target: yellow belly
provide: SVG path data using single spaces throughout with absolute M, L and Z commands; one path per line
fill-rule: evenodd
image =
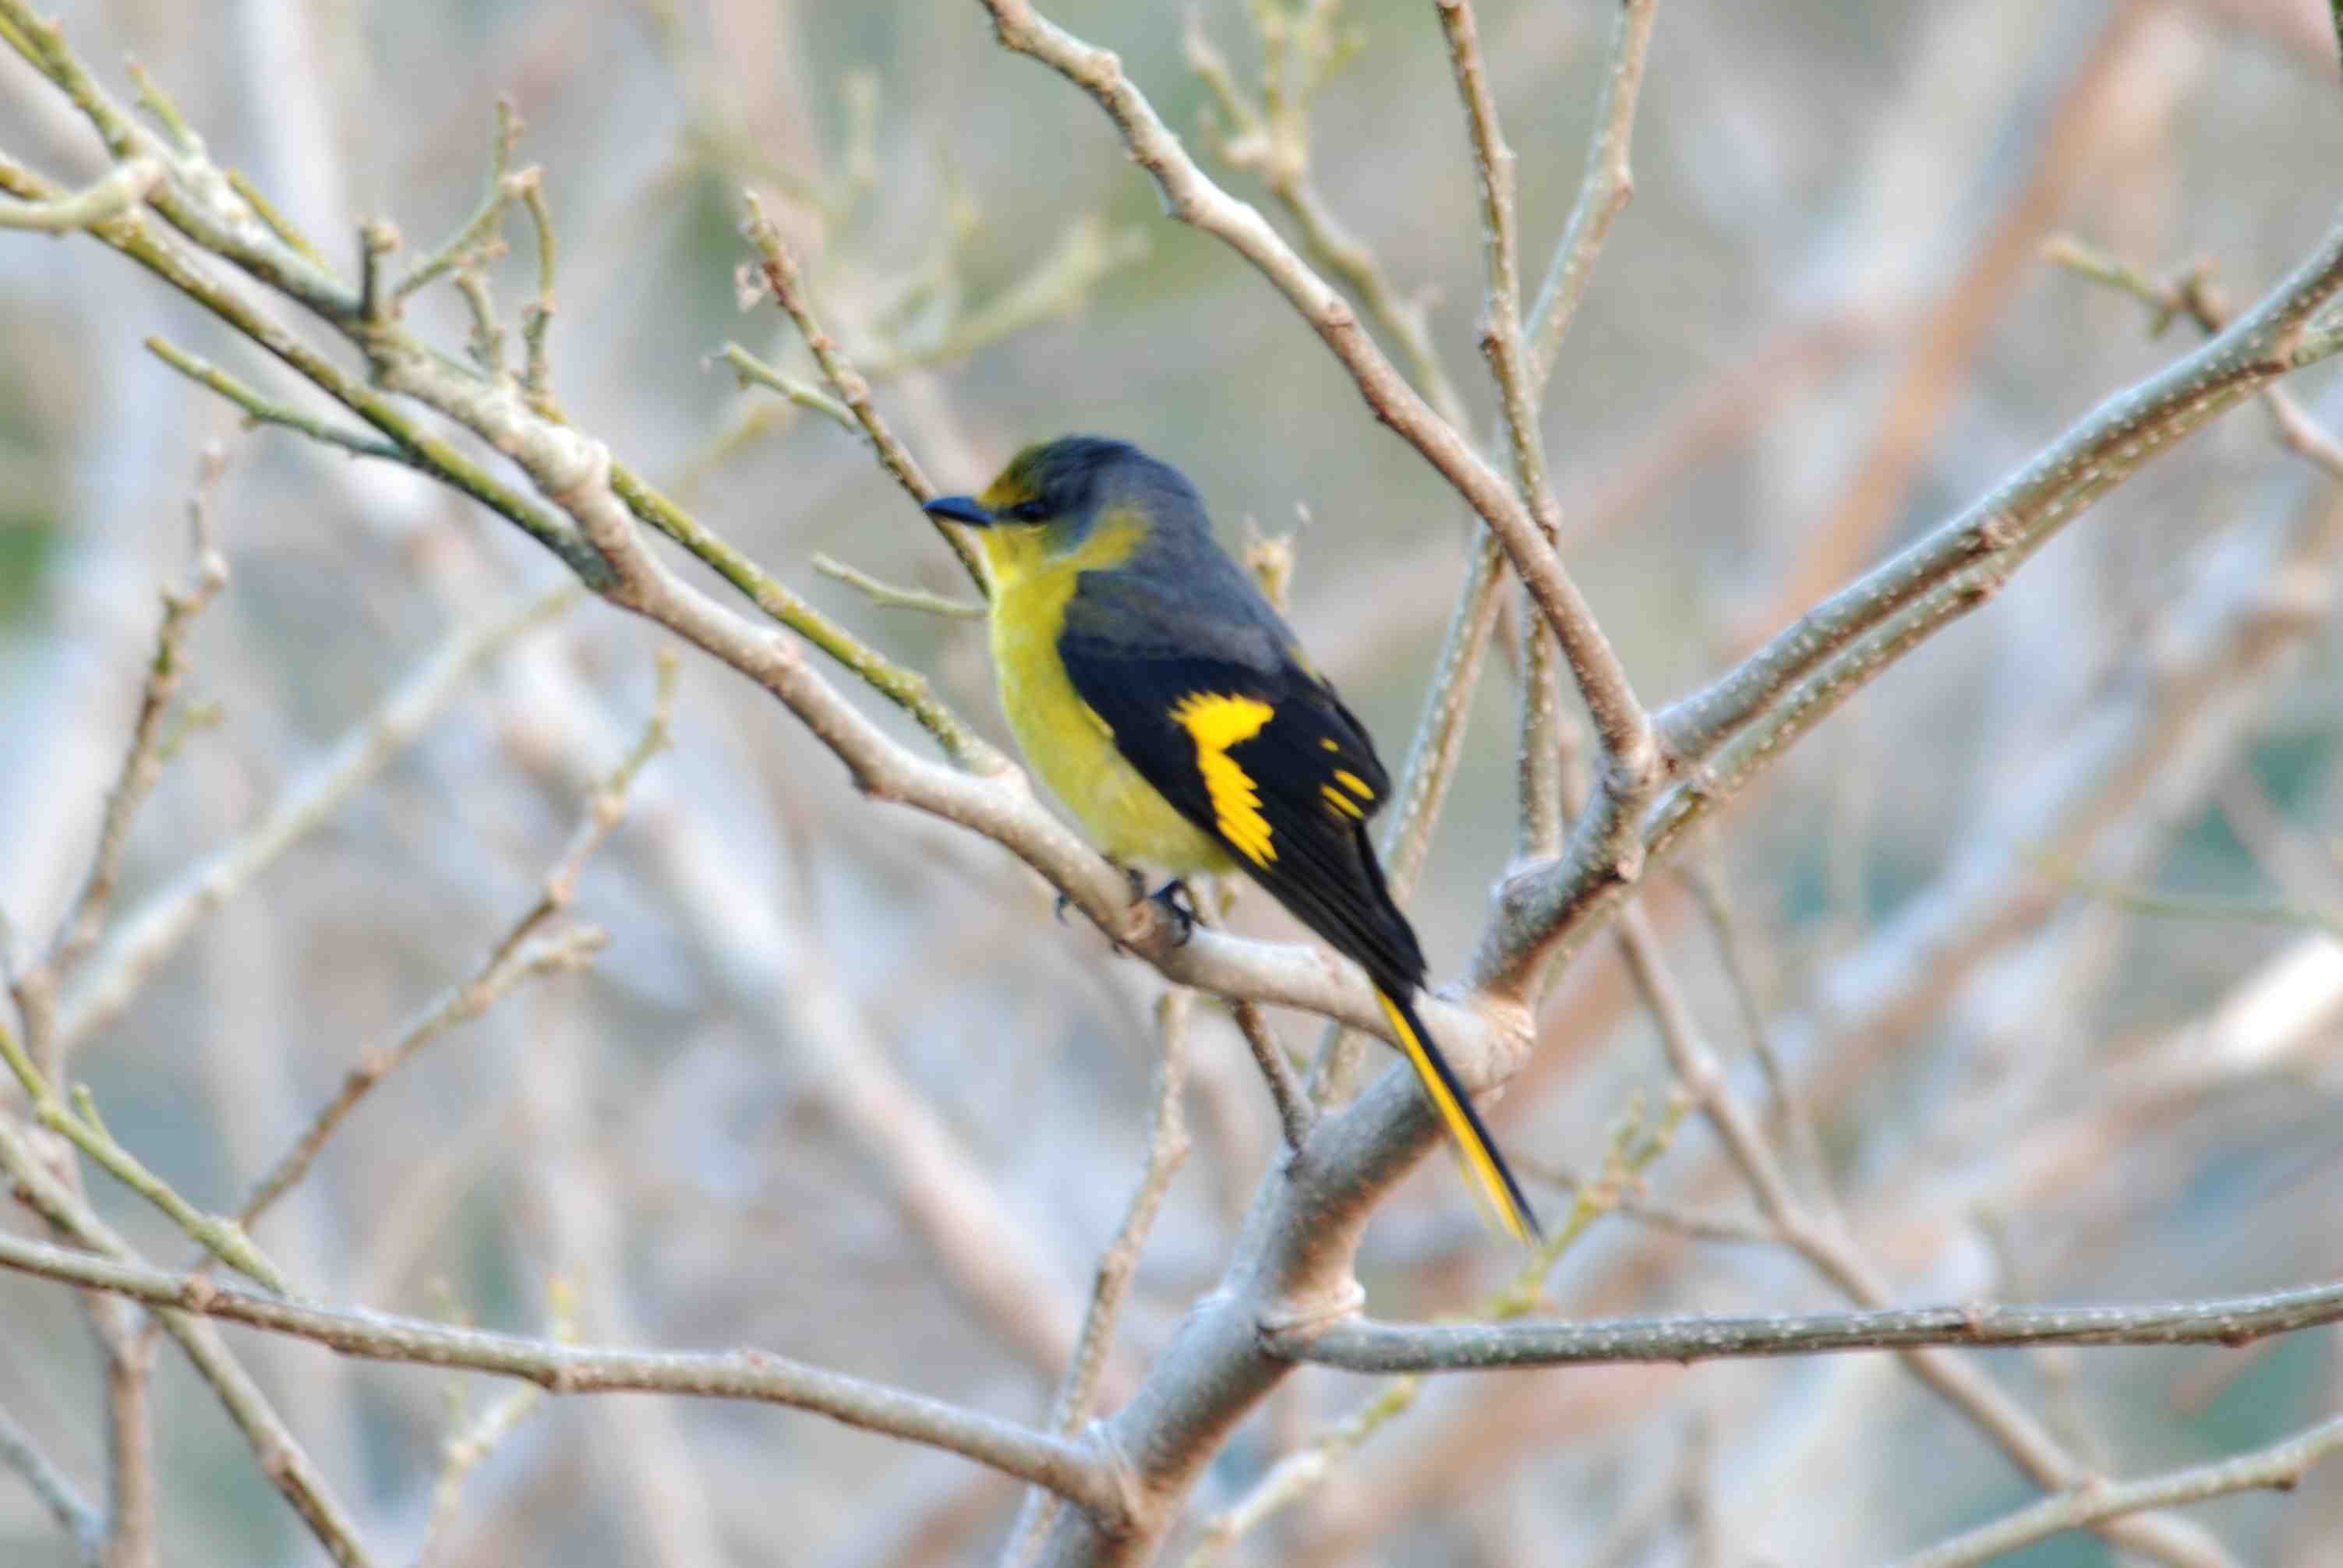
M 1054 649 L 1056 613 L 1035 613 L 1036 604 L 1001 602 L 1011 595 L 1047 594 L 1060 585 L 1030 582 L 1001 587 L 991 623 L 991 643 L 1006 718 L 1031 769 L 1073 814 L 1102 851 L 1121 864 L 1147 864 L 1176 875 L 1223 870 L 1231 862 L 1217 842 L 1180 815 L 1118 752 L 1107 724 L 1075 692 Z

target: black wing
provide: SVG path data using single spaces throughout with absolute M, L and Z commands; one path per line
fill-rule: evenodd
M 1365 826 L 1388 793 L 1388 779 L 1363 729 L 1328 684 L 1303 667 L 1283 626 L 1242 580 L 1248 602 L 1232 617 L 1227 598 L 1163 588 L 1114 573 L 1089 573 L 1069 608 L 1058 646 L 1074 689 L 1112 731 L 1118 749 L 1184 817 L 1214 837 L 1249 873 L 1315 933 L 1367 970 L 1372 979 L 1403 998 L 1421 985 L 1425 967 L 1416 939 L 1388 895 Z

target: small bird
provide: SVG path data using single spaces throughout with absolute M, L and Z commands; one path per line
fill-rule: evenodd
M 1003 709 L 1028 761 L 1118 865 L 1159 867 L 1175 879 L 1155 896 L 1178 914 L 1183 877 L 1241 868 L 1322 939 L 1364 968 L 1399 1042 L 1497 1219 L 1520 1241 L 1538 1234 L 1533 1209 L 1414 1008 L 1427 969 L 1413 930 L 1389 894 L 1366 829 L 1389 786 L 1366 730 L 1312 666 L 1253 579 L 1217 546 L 1200 495 L 1180 471 L 1121 441 L 1074 435 L 1024 448 L 980 495 L 937 498 L 925 511 L 975 529 L 991 588 L 990 633 Z

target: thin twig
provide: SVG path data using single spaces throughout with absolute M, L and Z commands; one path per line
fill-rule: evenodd
M 1272 1030 L 1259 1003 L 1249 999 L 1228 998 L 1229 1013 L 1248 1046 L 1272 1095 L 1287 1148 L 1299 1151 L 1307 1140 L 1318 1118 L 1319 1107 L 1296 1072 Z M 1199 928 L 1209 930 L 1220 929 L 1226 902 L 1217 910 L 1206 900 L 1199 900 L 1194 915 Z
M 163 181 L 166 174 L 161 163 L 143 156 L 117 166 L 106 176 L 76 193 L 43 200 L 21 201 L 0 199 L 0 230 L 26 230 L 60 235 L 105 224 L 140 205 Z
M 1156 1071 L 1146 1161 L 1121 1226 L 1097 1265 L 1090 1302 L 1074 1353 L 1052 1406 L 1047 1430 L 1068 1436 L 1088 1419 L 1122 1304 L 1163 1197 L 1191 1147 L 1182 1106 L 1192 993 L 1177 987 L 1167 989 L 1156 1007 L 1161 1052 Z M 1057 1507 L 1058 1493 L 1039 1488 L 1029 1491 L 1010 1536 L 1009 1562 L 1021 1563 L 1035 1550 Z
M 526 1383 L 505 1393 L 469 1424 L 461 1424 L 462 1386 L 460 1380 L 450 1380 L 451 1428 L 442 1445 L 440 1473 L 433 1488 L 430 1510 L 416 1558 L 416 1568 L 430 1568 L 437 1560 L 460 1504 L 464 1483 L 483 1460 L 543 1402 L 544 1388 Z M 560 1343 L 576 1342 L 575 1305 L 570 1289 L 561 1279 L 549 1282 L 551 1337 Z
M 79 983 L 67 990 L 60 1011 L 58 1040 L 66 1052 L 121 1013 L 155 970 L 197 926 L 377 774 L 422 732 L 460 689 L 464 680 L 517 638 L 570 607 L 579 595 L 574 585 L 531 595 L 456 631 L 372 712 L 343 734 L 318 764 L 294 782 L 257 823 L 182 873 L 130 914 L 95 955 Z
M 1690 1211 L 1653 1201 L 1636 1191 L 1621 1191 L 1612 1202 L 1617 1212 L 1652 1226 L 1699 1240 L 1736 1244 L 1778 1245 L 1779 1237 L 1772 1228 L 1753 1219 Z M 1574 1196 L 1597 1184 L 1567 1170 L 1516 1152 L 1509 1160 L 1524 1180 L 1544 1181 Z
M 1483 58 L 1471 0 L 1439 0 L 1438 9 L 1470 134 L 1481 200 L 1486 286 L 1481 346 L 1497 389 L 1509 440 L 1511 471 L 1523 504 L 1550 547 L 1558 541 L 1561 518 L 1539 430 L 1539 386 L 1526 361 L 1518 262 L 1514 156 L 1505 142 Z M 1557 568 L 1556 593 L 1567 608 L 1545 618 L 1593 719 L 1601 753 L 1605 792 L 1615 800 L 1614 844 L 1594 851 L 1621 861 L 1621 874 L 1632 879 L 1633 867 L 1625 861 L 1643 805 L 1658 783 L 1658 759 L 1648 717 L 1616 657 L 1574 583 Z M 1558 709 L 1542 687 L 1542 672 L 1549 664 L 1541 632 L 1524 632 L 1523 837 L 1540 859 L 1561 851 L 1558 807 L 1552 803 L 1553 769 L 1544 761 L 1558 745 Z
M 32 1437 L 4 1411 L 0 1409 L 0 1466 L 17 1473 L 69 1538 L 79 1559 L 90 1568 L 96 1568 L 105 1542 L 105 1521 L 67 1476 L 45 1454 Z
M 868 379 L 878 380 L 913 369 L 955 363 L 969 358 L 991 345 L 1037 325 L 1080 312 L 1103 279 L 1149 255 L 1150 246 L 1142 231 L 1134 226 L 1112 227 L 1098 214 L 1079 216 L 1061 233 L 1055 246 L 1030 270 L 980 305 L 955 315 L 935 337 L 913 344 L 893 343 L 860 367 Z
M 2270 1447 L 2214 1462 L 2128 1483 L 2098 1482 L 2047 1498 L 1989 1525 L 1948 1540 L 1902 1561 L 1896 1568 L 1970 1568 L 2066 1530 L 2098 1525 L 2141 1511 L 2187 1503 L 2252 1489 L 2291 1490 L 2318 1462 L 2343 1449 L 2343 1417 L 2331 1419 Z
M 2141 887 L 2087 874 L 2065 857 L 2036 851 L 2028 857 L 2042 874 L 2079 894 L 2127 911 L 2147 917 L 2232 923 L 2268 924 L 2319 930 L 2343 941 L 2343 911 L 2280 900 L 2186 893 Z
M 1688 860 L 1682 868 L 1682 881 L 1691 890 L 1705 920 L 1772 1103 L 1785 1133 L 1789 1151 L 1818 1191 L 1829 1194 L 1829 1168 L 1817 1129 L 1805 1101 L 1794 1085 L 1775 1041 L 1720 865 L 1715 856 Z
M 2302 365 L 2343 348 L 2343 333 L 2309 330 L 2314 317 L 2343 290 L 2343 224 L 2331 228 L 2316 252 L 2249 312 L 2209 344 L 2100 406 L 1985 497 L 1818 606 L 1723 677 L 1665 709 L 1656 719 L 1675 769 L 1686 777 L 1656 802 L 1642 828 L 1646 855 L 1664 858 L 1695 827 L 1873 679 L 1956 619 L 1990 602 L 2012 574 L 2071 521 L 2149 460 L 2234 404 Z M 1472 962 L 1474 981 L 1501 989 L 1577 950 L 1624 901 L 1615 873 L 1567 854 L 1562 862 L 1516 877 L 1501 891 L 1503 909 Z
M 409 464 L 409 455 L 396 443 L 360 432 L 347 430 L 266 397 L 211 363 L 187 352 L 158 335 L 146 338 L 146 348 L 183 375 L 242 407 L 253 423 L 283 427 L 357 455 Z
M 448 241 L 410 270 L 387 293 L 393 313 L 400 303 L 433 280 L 463 266 L 466 256 L 490 240 L 500 216 L 518 193 L 507 186 L 508 166 L 522 125 L 509 99 L 498 98 L 496 107 L 498 127 L 492 139 L 490 167 L 484 194 L 477 208 Z
M 1230 1013 L 1269 1087 L 1278 1112 L 1282 1137 L 1288 1149 L 1299 1151 L 1307 1140 L 1318 1118 L 1320 1108 L 1278 1041 L 1259 1002 L 1245 999 L 1231 999 L 1228 1003 Z
M 1718 1057 L 1699 1032 L 1640 907 L 1629 907 L 1619 917 L 1620 949 L 1653 1016 L 1670 1064 L 1739 1169 L 1762 1214 L 1786 1245 L 1849 1299 L 1867 1309 L 1885 1310 L 1890 1292 L 1870 1262 L 1836 1227 L 1805 1208 L 1759 1128 L 1730 1088 Z M 1899 1348 L 1906 1367 L 1959 1411 L 2016 1465 L 2047 1490 L 2078 1483 L 2085 1472 L 2051 1432 L 1981 1371 L 1926 1342 L 1930 1348 Z M 2108 1527 L 2116 1536 L 2182 1560 L 2202 1559 L 2200 1534 L 2180 1521 L 2156 1518 L 2120 1521 Z M 2056 1309 L 1962 1309 L 1964 1333 L 1984 1333 L 1999 1313 L 2055 1312 Z M 2275 1314 L 2265 1332 L 2283 1332 L 2288 1310 L 2323 1310 L 2294 1294 L 2262 1299 Z M 2215 1310 L 2195 1330 L 2210 1339 L 2234 1343 L 2239 1326 Z M 2187 1314 L 2186 1305 L 2147 1309 L 2143 1323 Z M 2051 1332 L 2059 1326 L 2056 1317 L 2015 1320 Z M 2093 1342 L 2072 1319 L 2064 1324 L 2074 1342 Z M 2343 1291 L 2337 1291 L 2334 1306 L 2343 1310 Z
M 1561 518 L 1539 427 L 1539 387 L 1526 366 L 1518 257 L 1515 156 L 1504 139 L 1481 51 L 1477 20 L 1469 0 L 1443 0 L 1437 6 L 1473 151 L 1481 208 L 1485 284 L 1481 347 L 1496 387 L 1509 443 L 1511 471 L 1525 504 L 1550 542 L 1558 540 Z M 1523 620 L 1522 691 L 1517 756 L 1517 856 L 1523 863 L 1554 859 L 1564 849 L 1559 755 L 1563 746 L 1558 676 L 1562 646 L 1554 623 L 1532 616 Z M 1603 731 L 1606 759 L 1630 745 L 1648 753 L 1650 741 L 1624 739 L 1615 727 Z M 1656 773 L 1625 786 L 1638 799 L 1656 786 Z M 1619 814 L 1622 834 L 1632 833 L 1633 805 Z M 1593 651 L 1580 648 L 1571 654 L 1574 674 Z M 1581 690 L 1592 709 L 1596 698 L 1582 674 Z
M 166 757 L 166 719 L 188 668 L 186 644 L 194 621 L 227 583 L 227 564 L 213 545 L 206 510 L 207 495 L 226 468 L 224 455 L 208 447 L 200 461 L 187 512 L 192 560 L 186 587 L 163 592 L 161 619 L 123 763 L 107 792 L 87 872 L 45 957 L 10 982 L 25 1026 L 31 1056 L 39 1074 L 54 1081 L 61 1076 L 68 1041 L 57 1026 L 58 999 L 100 937 L 107 920 L 132 822 L 159 777 Z
M 2158 283 L 2126 259 L 2090 246 L 2070 235 L 2056 235 L 2044 246 L 2045 257 L 2081 275 L 2130 292 L 2151 308 L 2150 337 L 2158 336 L 2172 319 L 2185 316 L 2207 337 L 2216 336 L 2228 326 L 2230 312 L 2207 263 L 2200 263 L 2171 281 Z M 2330 476 L 2343 478 L 2343 446 L 2308 414 L 2289 389 L 2271 385 L 2260 392 L 2280 443 Z
M 248 1226 L 307 1173 L 323 1146 L 359 1101 L 387 1077 L 439 1036 L 486 1013 L 503 995 L 530 978 L 580 970 L 607 942 L 604 934 L 592 927 L 576 927 L 538 937 L 543 925 L 571 904 L 584 864 L 620 821 L 628 790 L 643 766 L 669 743 L 678 666 L 672 651 L 660 650 L 653 710 L 639 740 L 594 789 L 567 846 L 544 878 L 538 897 L 495 943 L 474 974 L 429 1006 L 387 1046 L 367 1050 L 292 1147 L 256 1186 L 238 1213 Z
M 1201 5 L 1190 5 L 1186 9 L 1182 47 L 1187 63 L 1227 121 L 1214 150 L 1230 165 L 1256 173 L 1294 221 L 1306 252 L 1319 266 L 1341 281 L 1397 347 L 1413 382 L 1442 418 L 1461 430 L 1469 417 L 1433 335 L 1425 299 L 1406 297 L 1390 278 L 1375 251 L 1342 222 L 1311 178 L 1310 102 L 1338 64 L 1342 48 L 1327 23 L 1334 6 L 1320 5 L 1281 37 L 1265 25 L 1269 14 L 1258 8 L 1252 14 L 1262 53 L 1262 100 L 1256 103 L 1241 90 L 1228 62 L 1203 30 Z M 1288 83 L 1281 66 L 1289 66 L 1300 78 Z
M 550 410 L 549 328 L 557 309 L 555 292 L 558 256 L 557 235 L 543 187 L 543 171 L 534 165 L 506 177 L 507 191 L 517 194 L 531 219 L 538 263 L 536 296 L 521 311 L 526 361 L 521 387 L 541 412 Z
M 289 1294 L 290 1288 L 282 1271 L 251 1241 L 235 1218 L 209 1214 L 190 1202 L 114 1138 L 98 1117 L 85 1088 L 75 1086 L 75 1104 L 70 1108 L 49 1077 L 42 1071 L 13 1031 L 0 1022 L 0 1057 L 30 1100 L 35 1121 L 41 1126 L 65 1138 L 103 1169 L 171 1219 L 191 1239 L 230 1266 L 274 1292 Z
M 494 304 L 492 285 L 487 275 L 486 262 L 491 256 L 503 254 L 500 243 L 495 249 L 471 252 L 458 262 L 451 281 L 466 304 L 473 324 L 467 346 L 472 360 L 485 377 L 500 386 L 510 384 L 506 359 L 507 335 Z
M 760 385 L 788 398 L 792 404 L 821 414 L 850 432 L 860 433 L 854 411 L 827 392 L 770 366 L 737 343 L 728 342 L 716 356 L 732 367 L 740 386 Z
M 360 1101 L 388 1075 L 444 1033 L 483 1015 L 502 997 L 530 978 L 581 970 L 608 941 L 604 933 L 592 927 L 573 927 L 508 950 L 502 942 L 478 972 L 426 1008 L 388 1045 L 364 1051 L 334 1096 L 320 1108 L 294 1144 L 256 1184 L 240 1207 L 237 1217 L 244 1225 L 252 1225 L 287 1191 L 304 1178 L 325 1144 Z
M 929 591 L 890 585 L 826 554 L 816 551 L 809 562 L 816 571 L 857 589 L 874 604 L 885 608 L 901 608 L 956 619 L 982 619 L 990 613 L 983 604 L 952 598 Z
M 1008 765 L 1003 758 L 938 696 L 927 676 L 890 659 L 852 636 L 616 459 L 608 460 L 609 493 L 633 515 L 671 538 L 726 578 L 765 614 L 808 639 L 915 719 L 959 767 L 979 774 L 997 773 Z M 609 537 L 606 555 L 633 558 L 632 539 Z
M 1633 133 L 1658 0 L 1618 0 L 1594 114 L 1596 131 L 1589 145 L 1579 191 L 1530 316 L 1528 361 L 1531 375 L 1541 387 L 1556 365 L 1569 324 L 1575 314 L 1612 225 L 1632 199 L 1634 186 L 1631 160 Z
M 869 440 L 881 465 L 915 502 L 922 507 L 937 494 L 909 451 L 878 413 L 868 383 L 825 329 L 814 313 L 799 265 L 779 229 L 766 217 L 753 193 L 746 194 L 752 216 L 743 231 L 761 257 L 761 273 L 777 303 L 793 321 L 831 387 Z M 989 587 L 974 546 L 954 526 L 930 518 L 932 525 L 959 558 L 980 592 Z

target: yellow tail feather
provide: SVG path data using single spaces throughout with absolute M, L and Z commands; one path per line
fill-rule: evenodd
M 1412 1022 L 1407 1010 L 1379 987 L 1375 992 L 1399 1042 L 1450 1135 L 1463 1167 L 1485 1209 L 1516 1241 L 1527 1246 L 1536 1241 L 1538 1227 L 1510 1173 L 1434 1047 L 1423 1038 Z

